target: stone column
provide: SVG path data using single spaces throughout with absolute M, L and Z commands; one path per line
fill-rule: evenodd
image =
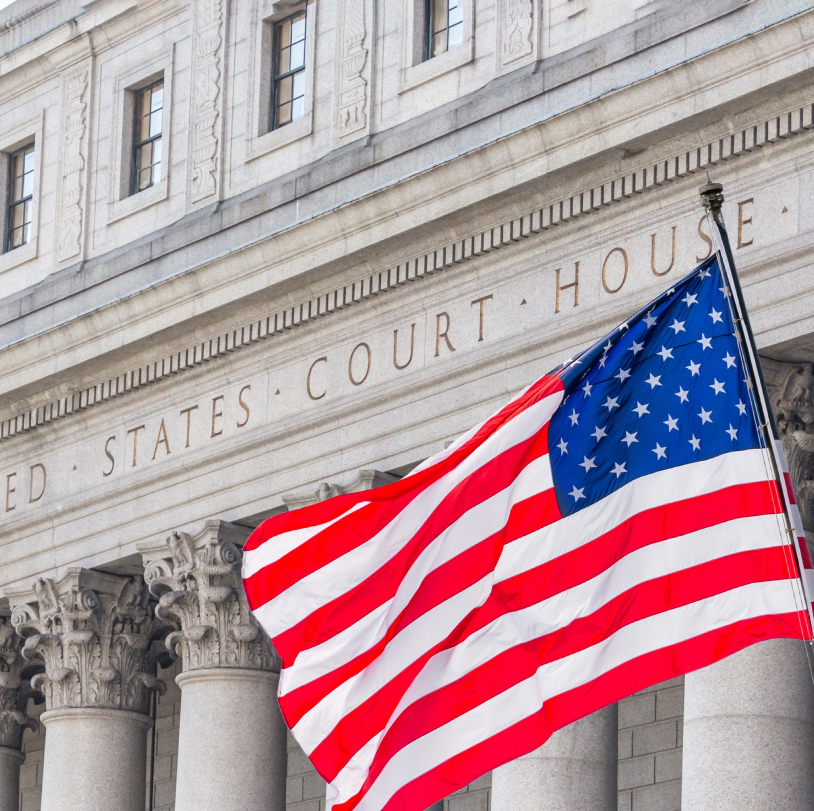
M 23 657 L 45 670 L 32 677 L 32 686 L 44 692 L 47 711 L 40 717 L 47 729 L 41 811 L 97 811 L 104 808 L 119 811 L 143 811 L 145 804 L 146 764 L 146 736 L 152 722 L 148 713 L 152 692 L 166 688 L 155 676 L 158 659 L 168 658 L 162 641 L 170 627 L 154 616 L 147 589 L 141 578 L 120 577 L 72 567 L 59 580 L 38 579 L 31 590 L 9 590 L 13 625 L 24 638 Z
M 21 655 L 22 638 L 16 633 L 9 618 L 3 616 L 0 620 L 0 811 L 19 811 L 19 773 L 26 756 L 21 752 L 24 729 L 28 728 L 36 732 L 39 722 L 28 717 L 26 711 L 29 698 L 38 699 L 38 703 L 42 701 L 41 695 L 31 688 L 30 683 L 24 679 L 27 661 Z
M 494 770 L 492 776 L 491 811 L 617 811 L 617 771 L 618 747 L 617 706 L 613 704 L 556 732 L 543 746 L 524 756 Z
M 159 543 L 139 546 L 145 565 L 145 578 L 153 594 L 159 597 L 156 616 L 177 621 L 181 629 L 167 638 L 167 645 L 182 661 L 182 672 L 175 678 L 182 691 L 175 811 L 284 811 L 286 798 L 286 730 L 276 697 L 280 668 L 272 645 L 250 613 L 240 577 L 241 547 L 248 534 L 244 529 L 213 519 L 196 535 L 176 531 Z

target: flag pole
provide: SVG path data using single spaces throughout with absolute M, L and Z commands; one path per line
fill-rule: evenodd
M 782 498 L 786 529 L 797 563 L 809 618 L 814 629 L 814 574 L 800 514 L 793 491 L 788 466 L 762 368 L 723 216 L 722 207 L 724 201 L 723 186 L 710 180 L 708 175 L 708 182 L 698 190 L 713 232 L 713 238 L 726 280 L 732 295 L 736 316 L 735 320 L 754 387 L 760 427 L 766 438 L 773 470 Z

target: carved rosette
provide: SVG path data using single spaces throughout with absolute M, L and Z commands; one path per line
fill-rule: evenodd
M 811 363 L 787 363 L 762 358 L 762 363 L 798 504 L 804 528 L 808 534 L 814 532 L 814 368 Z
M 173 654 L 181 657 L 184 671 L 220 667 L 271 670 L 279 670 L 279 662 L 271 642 L 251 614 L 242 584 L 240 548 L 248 533 L 241 528 L 218 520 L 207 521 L 202 532 L 195 535 L 174 531 L 162 543 L 139 546 L 145 565 L 145 579 L 152 593 L 159 598 L 156 616 L 177 622 L 181 630 L 168 636 L 166 644 Z
M 29 698 L 34 698 L 38 704 L 42 701 L 41 695 L 33 689 L 25 677 L 26 661 L 23 657 L 21 651 L 23 640 L 16 632 L 9 618 L 3 617 L 0 621 L 0 746 L 21 750 L 23 734 L 26 728 L 36 731 L 39 723 L 27 715 L 26 710 Z
M 156 618 L 145 583 L 141 578 L 115 576 L 75 567 L 58 580 L 39 578 L 30 591 L 9 591 L 13 606 L 11 622 L 25 640 L 21 653 L 27 661 L 43 663 L 45 671 L 32 677 L 32 686 L 45 694 L 47 710 L 72 707 L 111 708 L 147 713 L 152 692 L 164 693 L 166 687 L 156 676 L 157 663 L 169 664 L 170 660 L 163 643 L 166 635 L 175 628 L 171 622 Z

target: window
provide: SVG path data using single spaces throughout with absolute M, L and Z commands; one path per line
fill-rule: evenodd
M 31 239 L 35 153 L 33 143 L 18 150 L 9 156 L 9 169 L 8 202 L 5 251 L 9 251 L 29 243 Z
M 302 11 L 276 24 L 274 33 L 273 72 L 270 129 L 277 129 L 302 117 L 305 109 L 305 68 L 306 12 Z
M 461 45 L 463 40 L 463 17 L 458 0 L 427 0 L 425 17 L 427 30 L 425 48 L 425 59 L 429 59 L 453 49 Z
M 131 182 L 131 194 L 137 193 L 158 184 L 161 179 L 164 86 L 163 80 L 135 93 L 135 107 L 133 162 Z

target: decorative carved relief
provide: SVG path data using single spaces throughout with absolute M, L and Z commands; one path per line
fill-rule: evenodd
M 338 495 L 363 491 L 388 484 L 398 480 L 398 477 L 388 473 L 370 469 L 368 470 L 361 470 L 353 481 L 345 486 L 324 482 L 320 484 L 317 490 L 309 493 L 283 495 L 282 499 L 289 511 L 321 502 Z
M 369 57 L 369 51 L 365 46 L 366 36 L 365 6 L 366 0 L 345 0 L 342 20 L 341 55 L 339 60 L 340 72 L 338 94 L 338 108 L 339 112 L 338 135 L 342 138 L 367 128 L 368 83 L 363 74 Z
M 804 527 L 807 532 L 814 532 L 814 369 L 811 363 L 787 363 L 761 359 L 790 472 Z
M 47 708 L 78 707 L 113 708 L 147 713 L 152 691 L 165 692 L 165 685 L 155 676 L 157 663 L 169 664 L 170 659 L 163 644 L 164 636 L 173 629 L 173 623 L 155 618 L 146 584 L 139 578 L 115 576 L 73 567 L 59 580 L 40 578 L 34 582 L 32 591 L 10 590 L 8 594 L 13 606 L 11 623 L 25 639 L 21 654 L 27 661 L 43 663 L 45 671 L 32 677 L 32 686 L 44 692 Z
M 195 67 L 191 119 L 191 187 L 190 198 L 193 203 L 214 195 L 218 190 L 218 151 L 219 147 L 218 120 L 220 115 L 222 44 L 223 0 L 195 0 Z
M 502 42 L 502 59 L 505 64 L 531 53 L 533 46 L 533 0 L 505 0 L 504 22 Z
M 36 732 L 39 722 L 27 716 L 26 711 L 29 698 L 34 698 L 36 703 L 41 703 L 42 697 L 25 678 L 26 661 L 21 654 L 23 639 L 16 632 L 9 618 L 3 617 L 0 621 L 0 746 L 21 750 L 23 734 L 26 727 Z
M 86 113 L 87 105 L 85 98 L 88 86 L 89 68 L 84 68 L 63 78 L 62 125 L 62 174 L 60 200 L 61 214 L 58 222 L 57 243 L 57 262 L 64 262 L 80 253 L 83 219 L 82 195 L 84 171 L 86 160 Z
M 181 629 L 167 637 L 166 646 L 176 655 L 181 657 L 184 671 L 203 668 L 226 667 L 272 670 L 280 666 L 271 642 L 251 614 L 243 588 L 240 570 L 242 554 L 240 547 L 249 533 L 224 521 L 212 520 L 207 522 L 203 531 L 196 535 L 174 531 L 163 541 L 156 544 L 142 544 L 139 548 L 145 564 L 145 579 L 152 593 L 159 598 L 156 614 L 159 618 L 177 621 Z

